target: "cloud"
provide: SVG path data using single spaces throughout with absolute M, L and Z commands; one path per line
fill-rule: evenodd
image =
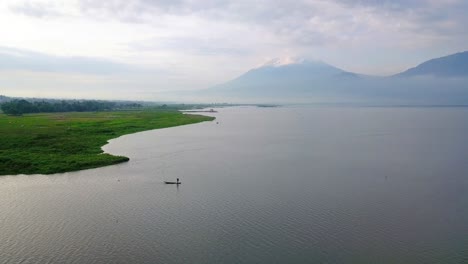
M 175 52 L 182 51 L 186 54 L 190 54 L 204 56 L 226 55 L 237 56 L 244 56 L 251 55 L 252 51 L 241 45 L 236 45 L 236 43 L 228 43 L 223 39 L 214 37 L 210 38 L 190 37 L 162 37 L 149 39 L 128 44 L 131 48 L 137 51 L 148 52 L 165 50 Z
M 264 0 L 254 1 L 239 0 L 205 1 L 191 1 L 187 0 L 167 1 L 142 0 L 128 1 L 124 0 L 100 1 L 82 0 L 79 5 L 83 11 L 104 18 L 118 19 L 125 21 L 144 23 L 153 23 L 162 19 L 166 16 L 187 17 L 197 17 L 216 23 L 222 21 L 228 23 L 248 25 L 253 28 L 259 27 L 274 34 L 285 43 L 303 46 L 317 46 L 334 45 L 344 42 L 355 42 L 368 41 L 375 34 L 381 39 L 385 33 L 389 39 L 400 39 L 412 37 L 417 41 L 423 42 L 428 40 L 443 39 L 463 34 L 468 33 L 467 27 L 462 26 L 468 23 L 468 19 L 465 15 L 468 5 L 466 1 L 451 0 L 447 1 L 425 0 L 392 1 L 386 0 L 363 0 L 359 1 L 343 0 L 324 1 L 320 0 L 285 1 L 268 1 Z M 408 40 L 404 40 L 402 44 L 407 45 Z
M 369 8 L 373 13 L 385 15 L 383 17 L 395 17 L 405 22 L 410 25 L 407 29 L 414 33 L 426 33 L 430 32 L 434 33 L 443 34 L 461 33 L 460 31 L 462 28 L 464 32 L 468 32 L 464 26 L 468 21 L 468 19 L 465 14 L 468 7 L 468 2 L 463 0 L 447 0 L 443 1 L 437 0 L 395 0 L 391 1 L 387 0 L 363 0 L 359 1 L 347 0 L 337 0 L 341 3 L 349 7 Z
M 0 47 L 0 70 L 19 70 L 39 72 L 55 72 L 70 73 L 93 74 L 97 75 L 108 74 L 114 74 L 136 72 L 137 68 L 129 65 L 113 62 L 105 59 L 86 57 L 66 57 L 56 56 L 35 52 L 5 47 Z
M 54 17 L 62 15 L 55 4 L 51 2 L 39 2 L 27 1 L 21 2 L 23 1 L 19 1 L 14 4 L 10 5 L 9 9 L 14 13 L 37 18 Z
M 430 42 L 442 42 L 455 38 L 466 40 L 462 35 L 468 35 L 468 29 L 464 25 L 468 23 L 465 13 L 468 8 L 468 2 L 461 0 L 448 0 L 444 1 L 432 0 L 334 0 L 328 1 L 316 0 L 283 1 L 275 0 L 271 1 L 263 0 L 252 1 L 242 0 L 210 0 L 204 1 L 182 0 L 113 0 L 107 1 L 77 0 L 77 13 L 88 20 L 111 21 L 142 24 L 154 27 L 159 31 L 164 30 L 171 31 L 175 26 L 169 23 L 177 19 L 186 22 L 186 27 L 192 31 L 191 22 L 203 20 L 205 25 L 221 23 L 227 25 L 223 33 L 233 29 L 232 25 L 264 31 L 275 36 L 277 42 L 281 42 L 283 46 L 320 47 L 343 45 L 357 45 L 368 44 L 379 45 L 371 39 L 377 39 L 388 45 L 389 40 L 395 40 L 395 44 L 407 49 Z M 13 8 L 18 12 L 39 17 L 54 11 L 55 4 L 48 2 L 24 2 Z M 185 36 L 175 35 L 171 45 Z M 199 41 L 194 44 L 201 44 L 197 49 L 201 51 L 206 45 Z M 219 54 L 224 49 L 211 52 L 206 50 L 207 54 Z M 196 30 L 204 34 L 206 30 L 200 27 Z M 193 33 L 186 30 L 187 35 Z M 226 51 L 231 52 L 230 46 Z

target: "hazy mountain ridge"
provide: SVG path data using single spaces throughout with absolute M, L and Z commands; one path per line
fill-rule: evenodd
M 468 77 L 468 51 L 465 51 L 447 56 L 430 60 L 422 63 L 415 67 L 393 76 L 400 77 L 428 76 L 443 77 Z
M 463 104 L 468 101 L 468 52 L 463 52 L 440 58 L 430 60 L 401 73 L 391 76 L 383 77 L 359 74 L 347 71 L 320 61 L 297 60 L 284 62 L 279 59 L 273 60 L 259 67 L 253 69 L 230 81 L 205 90 L 201 94 L 211 96 L 267 101 L 300 101 L 304 102 L 313 101 L 342 102 L 360 101 L 369 102 L 394 102 L 408 104 Z
M 276 90 L 280 89 L 293 90 L 300 90 L 308 87 L 312 84 L 318 84 L 331 81 L 338 82 L 362 78 L 366 76 L 350 72 L 345 71 L 331 65 L 322 62 L 308 61 L 304 60 L 303 62 L 281 65 L 273 65 L 267 64 L 263 66 L 256 68 L 250 70 L 244 74 L 226 83 L 214 87 L 209 90 L 250 90 L 263 89 Z

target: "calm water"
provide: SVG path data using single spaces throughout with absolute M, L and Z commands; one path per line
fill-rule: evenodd
M 56 175 L 12 176 L 0 177 L 0 263 L 266 263 L 468 263 L 468 108 L 378 108 L 286 107 L 282 108 L 225 108 L 215 115 L 219 124 L 213 122 L 145 132 L 118 138 L 105 147 L 106 151 L 131 157 L 130 163 L 98 169 Z M 162 184 L 162 180 L 173 180 L 178 177 L 184 182 L 180 187 Z

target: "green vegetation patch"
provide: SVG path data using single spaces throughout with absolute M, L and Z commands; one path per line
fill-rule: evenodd
M 29 114 L 21 116 L 11 116 L 0 114 L 0 175 L 27 174 L 48 174 L 80 170 L 99 167 L 128 161 L 128 157 L 116 156 L 103 153 L 101 147 L 106 144 L 108 140 L 123 135 L 148 130 L 189 124 L 212 120 L 215 118 L 198 115 L 188 115 L 175 111 L 147 110 L 134 111 L 50 113 L 44 114 Z

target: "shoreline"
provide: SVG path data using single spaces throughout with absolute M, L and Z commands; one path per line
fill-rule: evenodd
M 111 140 L 126 135 L 151 130 L 191 124 L 214 120 L 214 117 L 190 114 L 184 114 L 177 111 L 160 111 L 148 109 L 139 111 L 84 112 L 27 114 L 23 116 L 9 116 L 1 114 L 0 125 L 0 147 L 0 176 L 8 176 L 41 174 L 46 175 L 91 169 L 128 162 L 130 158 L 106 153 L 102 148 Z

